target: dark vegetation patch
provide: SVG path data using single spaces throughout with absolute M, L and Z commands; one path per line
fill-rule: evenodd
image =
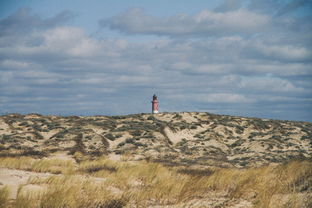
M 260 119 L 254 119 L 250 121 L 251 125 L 253 125 L 253 128 L 260 131 L 265 130 L 270 128 L 271 127 L 267 124 L 269 123 Z
M 111 133 L 107 133 L 109 134 L 105 134 L 104 137 L 112 141 L 116 140 L 115 139 L 115 136 Z
M 213 174 L 214 172 L 213 170 L 209 169 L 197 169 L 185 168 L 181 168 L 177 170 L 178 173 L 183 174 L 195 176 L 209 176 Z
M 177 119 L 178 120 L 182 119 L 182 115 L 178 114 L 175 114 L 173 117 L 173 119 Z
M 102 140 L 102 143 L 106 149 L 107 148 L 109 147 L 109 142 L 105 139 L 107 138 L 102 137 L 101 142 Z
M 234 148 L 239 146 L 243 144 L 245 142 L 242 140 L 238 140 L 236 141 L 229 146 L 232 148 Z
M 69 130 L 67 129 L 63 129 L 63 130 L 53 135 L 51 138 L 64 138 L 67 133 L 69 133 Z
M 25 147 L 17 145 L 13 148 L 10 148 L 11 151 L 6 151 L 8 150 L 0 151 L 0 157 L 14 157 L 29 156 L 43 158 L 41 157 L 46 157 L 48 156 L 48 152 L 44 151 L 40 151 L 36 150 L 31 147 Z M 18 150 L 20 151 L 13 151 L 11 150 L 15 150 L 13 149 Z
M 75 144 L 71 149 L 70 152 L 70 154 L 74 154 L 76 152 L 86 153 L 85 150 L 85 146 L 82 140 L 83 138 L 83 134 L 81 133 L 79 134 L 74 138 Z
M 130 136 L 131 135 L 135 137 L 139 137 L 140 135 L 141 137 L 142 131 L 137 129 L 135 130 L 130 132 Z
M 105 170 L 111 172 L 116 172 L 117 170 L 117 168 L 115 167 L 104 165 L 100 165 L 102 166 L 93 166 L 89 167 L 84 170 L 85 172 L 90 173 L 99 172 L 97 171 Z
M 124 198 L 121 198 L 117 199 L 111 199 L 107 201 L 103 202 L 89 202 L 89 205 L 85 206 L 88 207 L 105 208 L 121 208 L 125 207 L 129 200 L 129 199 Z

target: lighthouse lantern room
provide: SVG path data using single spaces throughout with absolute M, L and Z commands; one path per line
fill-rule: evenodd
M 159 112 L 158 109 L 158 100 L 156 95 L 154 93 L 152 103 L 152 113 L 155 114 Z

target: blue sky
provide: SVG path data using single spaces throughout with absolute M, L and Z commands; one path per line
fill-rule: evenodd
M 312 121 L 312 2 L 308 0 L 235 0 L 213 1 L 196 0 L 192 1 L 178 0 L 143 1 L 93 0 L 88 1 L 82 0 L 0 0 L 0 114 L 11 113 L 33 113 L 63 115 L 113 115 L 151 112 L 151 96 L 156 92 L 160 102 L 160 111 L 205 111 L 213 113 L 278 119 Z

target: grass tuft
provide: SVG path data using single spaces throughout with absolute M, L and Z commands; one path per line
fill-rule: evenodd
M 7 186 L 3 186 L 5 187 L 0 188 L 0 208 L 4 208 L 8 207 L 9 201 L 9 188 Z
M 75 165 L 73 161 L 72 160 L 68 160 L 52 158 L 53 159 L 44 159 L 38 160 L 34 162 L 31 168 L 32 171 L 39 172 L 48 172 L 56 174 L 60 174 L 61 173 L 65 174 L 74 172 L 74 167 Z
M 104 157 L 93 160 L 87 160 L 80 163 L 79 168 L 78 170 L 82 172 L 91 174 L 94 173 L 101 171 L 102 173 L 105 172 L 116 172 L 118 168 L 118 167 L 117 163 Z
M 101 207 L 107 207 L 118 208 L 122 207 L 127 203 L 127 199 L 124 195 L 120 194 L 112 194 L 111 189 L 103 183 L 95 183 L 86 178 L 82 178 L 78 176 L 65 176 L 60 175 L 56 176 L 52 176 L 48 178 L 44 179 L 39 179 L 33 178 L 29 180 L 29 183 L 34 184 L 43 184 L 47 185 L 47 190 L 36 194 L 29 192 L 22 192 L 23 188 L 19 191 L 18 196 L 16 202 L 17 207 L 30 208 L 36 207 L 45 208 L 50 208 L 69 207 L 67 208 L 86 207 L 94 208 Z
M 56 174 L 60 174 L 61 173 L 66 174 L 74 172 L 75 166 L 75 165 L 74 161 L 66 159 L 48 158 L 39 159 L 35 159 L 30 157 L 0 157 L 0 167 L 4 168 L 17 169 L 30 171 L 41 172 L 48 172 Z
M 32 165 L 34 162 L 36 160 L 30 157 L 0 157 L 0 167 L 4 168 L 17 169 L 27 170 L 31 170 Z

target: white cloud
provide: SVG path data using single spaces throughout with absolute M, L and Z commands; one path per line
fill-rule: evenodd
M 29 68 L 30 64 L 26 62 L 22 61 L 18 61 L 10 59 L 6 59 L 0 62 L 0 67 L 3 69 L 25 69 Z
M 0 78 L 0 82 L 1 80 L 0 84 L 5 84 L 9 83 L 12 79 L 14 75 L 14 73 L 10 71 L 3 71 L 1 72 L 0 70 L 0 76 L 1 74 Z
M 209 94 L 203 94 L 197 95 L 195 96 L 197 101 L 201 102 L 214 103 L 249 103 L 254 102 L 254 100 L 245 96 L 245 95 L 240 94 L 224 93 L 213 93 Z
M 145 85 L 149 83 L 152 78 L 153 77 L 147 76 L 134 75 L 128 76 L 123 75 L 119 77 L 118 77 L 116 81 L 117 82 L 125 84 L 130 84 L 141 85 Z
M 231 65 L 229 64 L 218 64 L 206 63 L 208 64 L 203 64 L 194 69 L 195 71 L 204 73 L 215 74 L 224 74 L 230 71 Z
M 259 31 L 259 29 L 268 26 L 270 18 L 268 16 L 252 12 L 245 9 L 239 9 L 239 10 L 224 12 L 215 12 L 207 10 L 204 10 L 194 17 L 195 23 L 199 24 L 203 24 L 203 28 L 207 28 L 216 29 L 222 31 L 222 30 L 234 32 L 240 32 L 238 31 L 246 32 L 250 32 Z
M 74 81 L 77 82 L 84 84 L 98 84 L 103 83 L 107 81 L 105 78 L 99 78 L 93 77 L 95 78 L 82 78 Z
M 222 12 L 227 11 L 231 11 L 236 10 L 242 7 L 243 0 L 224 0 L 222 4 L 218 6 L 215 10 L 216 11 Z
M 289 93 L 300 92 L 304 92 L 305 90 L 304 89 L 300 87 L 296 87 L 293 83 L 287 80 L 284 80 L 280 78 L 270 77 L 257 77 L 255 78 L 246 78 L 241 80 L 240 85 L 241 87 L 250 90 L 254 90 L 264 92 L 285 92 Z
M 171 68 L 177 70 L 191 70 L 193 66 L 191 63 L 185 62 L 176 62 L 172 64 L 171 63 Z
M 262 14 L 255 13 L 246 9 L 241 9 L 232 11 L 218 12 L 205 10 L 193 16 L 190 16 L 186 14 L 180 14 L 166 18 L 160 18 L 149 16 L 142 9 L 134 8 L 136 9 L 131 9 L 121 14 L 108 19 L 104 19 L 99 22 L 101 26 L 106 27 L 126 33 L 133 34 L 153 34 L 158 35 L 181 36 L 196 35 L 194 36 L 221 35 L 233 33 L 240 33 L 238 34 L 251 33 L 261 31 L 270 25 L 270 17 Z
M 269 58 L 274 58 L 286 60 L 312 60 L 312 51 L 303 46 L 285 45 L 272 45 L 261 43 L 257 42 L 259 43 L 254 44 L 255 50 L 256 50 L 261 54 Z
M 86 57 L 91 56 L 95 56 L 100 50 L 101 46 L 98 45 L 98 41 L 93 40 L 87 37 L 82 29 L 73 27 L 58 27 L 47 31 L 43 34 L 44 42 L 42 46 L 54 52 L 64 52 L 72 56 Z

